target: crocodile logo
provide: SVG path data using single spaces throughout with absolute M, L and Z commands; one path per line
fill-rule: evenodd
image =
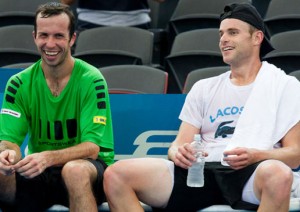
M 229 134 L 233 134 L 235 129 L 235 127 L 225 126 L 224 125 L 232 123 L 234 121 L 225 121 L 227 122 L 223 122 L 219 125 L 217 130 L 215 134 L 215 138 L 219 137 L 220 135 L 222 138 L 226 138 Z

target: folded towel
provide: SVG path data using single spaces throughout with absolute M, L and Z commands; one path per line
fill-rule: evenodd
M 296 78 L 285 74 L 285 72 L 271 64 L 264 62 L 255 80 L 253 88 L 242 113 L 237 123 L 234 134 L 225 149 L 225 151 L 238 147 L 257 148 L 255 149 L 265 150 L 272 149 L 274 145 L 281 140 L 284 136 L 300 119 L 300 83 Z M 222 160 L 223 166 L 228 164 Z

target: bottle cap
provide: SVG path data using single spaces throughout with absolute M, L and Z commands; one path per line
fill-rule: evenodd
M 200 141 L 201 139 L 201 138 L 200 134 L 195 134 L 194 137 L 194 141 Z

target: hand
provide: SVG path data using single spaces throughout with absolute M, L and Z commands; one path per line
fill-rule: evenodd
M 174 162 L 176 165 L 186 169 L 190 167 L 192 164 L 192 162 L 196 160 L 196 157 L 194 156 L 195 152 L 192 147 L 191 144 L 192 143 L 185 143 L 184 145 L 180 146 L 175 154 Z M 205 156 L 209 155 L 205 152 L 203 152 L 204 156 Z
M 47 167 L 47 162 L 46 158 L 43 153 L 36 153 L 27 156 L 16 164 L 14 167 L 15 171 L 26 178 L 32 178 L 37 176 L 43 172 Z
M 224 157 L 224 161 L 226 161 L 230 167 L 237 170 L 237 169 L 241 169 L 246 167 L 256 162 L 255 154 L 258 150 L 246 148 L 237 147 L 239 148 L 232 149 L 234 150 L 225 151 L 224 154 L 227 157 Z
M 13 165 L 16 160 L 16 152 L 13 150 L 7 150 L 9 149 L 2 151 L 0 154 L 0 173 L 6 176 L 11 175 L 15 173 L 15 171 L 12 165 Z

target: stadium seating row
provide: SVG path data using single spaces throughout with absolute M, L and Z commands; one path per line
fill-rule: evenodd
M 165 43 L 169 43 L 167 50 L 163 50 L 162 57 L 166 56 L 176 35 L 189 30 L 205 28 L 217 28 L 219 25 L 219 14 L 222 12 L 224 5 L 234 2 L 242 2 L 251 3 L 258 9 L 265 21 L 269 36 L 270 36 L 282 31 L 287 31 L 296 29 L 300 29 L 299 15 L 300 11 L 298 10 L 300 2 L 297 0 L 266 0 L 262 1 L 258 0 L 213 0 L 209 1 L 203 0 L 178 0 L 166 1 L 160 4 L 150 0 L 148 2 L 151 10 L 152 28 L 150 31 L 154 32 L 154 40 L 156 47 L 153 53 L 158 53 L 156 48 L 164 48 Z M 0 26 L 3 26 L 15 24 L 33 24 L 34 14 L 36 7 L 40 4 L 50 1 L 51 0 L 34 0 L 30 2 L 30 4 L 16 0 L 2 0 L 0 3 Z M 167 40 L 165 34 L 163 31 L 167 32 Z
M 162 70 L 153 67 L 141 65 L 115 65 L 113 66 L 109 66 L 99 69 L 102 74 L 105 78 L 107 82 L 110 94 L 168 94 L 169 74 Z M 193 70 L 188 74 L 184 81 L 182 90 L 179 93 L 187 94 L 195 83 L 199 80 L 207 78 L 216 76 L 226 72 L 230 70 L 230 66 L 218 66 L 214 67 L 210 67 L 200 68 Z M 23 69 L 24 67 L 19 68 L 0 68 L 0 74 L 2 78 L 8 79 L 9 76 Z M 300 81 L 300 69 L 289 73 L 289 75 L 294 76 Z M 4 88 L 5 84 L 2 85 L 2 91 Z
M 164 64 L 159 66 L 152 63 L 153 41 L 153 33 L 142 29 L 130 27 L 101 27 L 87 30 L 85 30 L 79 35 L 73 55 L 90 63 L 99 68 L 115 65 L 131 64 L 142 65 L 159 68 L 167 72 L 170 78 L 168 93 L 179 93 L 183 90 L 184 82 L 189 72 L 195 69 L 227 65 L 223 61 L 221 53 L 218 46 L 219 40 L 219 33 L 217 28 L 196 29 L 180 33 L 175 38 L 170 52 L 164 59 Z M 40 58 L 32 37 L 33 25 L 11 25 L 13 26 L 0 27 L 0 67 L 11 67 L 16 68 L 26 66 Z M 300 63 L 298 62 L 300 57 L 300 30 L 285 31 L 287 32 L 278 33 L 271 37 L 270 41 L 276 49 L 266 55 L 263 59 L 274 64 L 288 73 L 300 69 Z
M 101 27 L 83 31 L 79 36 L 74 49 L 74 56 L 82 59 L 100 68 L 113 65 L 131 64 L 152 66 L 166 71 L 169 75 L 168 93 L 180 93 L 184 88 L 184 83 L 188 73 L 195 69 L 227 65 L 223 61 L 218 45 L 219 39 L 218 33 L 219 15 L 224 5 L 238 0 L 213 0 L 209 1 L 199 0 L 178 0 L 172 7 L 168 13 L 168 20 L 164 19 L 163 23 L 158 21 L 163 15 L 162 9 L 167 10 L 165 3 L 154 5 L 153 1 L 148 1 L 151 6 L 153 19 L 156 23 L 156 27 L 163 27 L 167 36 L 158 41 L 161 43 L 157 45 L 157 30 L 145 30 L 129 27 Z M 288 73 L 300 69 L 300 64 L 298 60 L 300 53 L 300 21 L 299 0 L 280 0 L 264 1 L 264 6 L 261 1 L 249 0 L 240 0 L 237 2 L 246 2 L 251 3 L 258 8 L 265 20 L 270 39 L 276 50 L 266 55 L 263 59 L 276 65 Z M 26 66 L 40 58 L 32 38 L 33 25 L 14 25 L 18 22 L 14 22 L 7 26 L 0 27 L 0 67 L 19 67 Z M 8 23 L 4 21 L 5 17 L 20 16 L 33 16 L 34 11 L 38 4 L 46 2 L 48 0 L 36 0 L 29 4 L 18 4 L 11 0 L 2 0 L 0 8 L 7 8 L 0 12 L 0 26 Z M 155 54 L 159 54 L 159 60 Z M 16 11 L 21 12 L 16 15 Z M 162 46 L 167 46 L 165 50 Z

